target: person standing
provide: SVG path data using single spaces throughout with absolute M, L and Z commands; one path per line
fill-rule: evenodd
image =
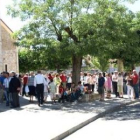
M 37 95 L 38 101 L 38 106 L 40 106 L 40 104 L 43 105 L 43 101 L 44 97 L 43 92 L 44 94 L 44 87 L 45 79 L 41 72 L 42 71 L 38 71 L 37 75 L 35 76 L 34 85 L 36 88 Z
M 104 89 L 105 87 L 105 91 L 107 94 L 107 80 L 108 74 L 104 72 L 103 75 L 103 76 L 105 80 L 105 84 Z
M 48 87 L 48 86 L 50 82 L 50 80 L 46 74 L 44 86 L 44 102 L 47 102 L 48 92 L 49 94 Z
M 2 72 L 0 76 L 0 82 L 3 86 L 3 84 L 5 77 L 5 73 L 7 72 Z
M 91 94 L 91 88 L 92 90 L 91 83 L 91 76 L 92 76 L 89 72 L 87 75 L 88 80 L 87 78 L 88 88 L 88 90 Z
M 51 81 L 53 78 L 52 74 L 50 72 L 48 75 L 48 79 Z
M 19 99 L 19 95 L 18 95 L 20 91 L 21 87 L 21 84 L 19 79 L 17 78 L 15 73 L 13 72 L 10 73 L 11 79 L 9 85 L 9 92 L 10 92 L 12 96 L 11 107 L 12 108 L 20 107 Z
M 1 99 L 0 99 L 2 102 L 4 98 L 5 101 L 6 98 L 4 92 L 4 88 L 3 84 L 5 77 L 5 72 L 2 72 L 0 75 L 0 92 L 1 96 L 0 94 L 1 98 L 0 96 Z
M 11 79 L 9 76 L 9 73 L 7 71 L 5 74 L 5 78 L 3 84 L 5 92 L 6 102 L 6 106 L 9 106 L 10 101 L 9 97 L 10 98 L 9 85 L 9 83 Z
M 80 72 L 80 80 L 82 85 L 84 85 L 84 73 L 82 72 Z
M 89 88 L 89 83 L 88 82 L 89 76 L 86 72 L 84 75 L 84 86 L 88 88 Z
M 34 74 L 32 71 L 30 74 L 30 77 L 28 77 L 28 83 L 27 84 L 29 88 L 29 89 L 30 102 L 33 102 L 33 96 L 37 95 L 36 94 L 35 92 L 34 79 L 35 79 Z
M 98 90 L 100 97 L 100 101 L 104 101 L 104 88 L 105 80 L 101 73 L 99 73 L 98 84 Z
M 63 87 L 66 88 L 66 84 L 67 78 L 65 73 L 63 71 L 60 76 L 61 80 L 63 84 Z
M 91 82 L 90 80 L 91 90 L 93 94 L 94 92 L 96 81 L 95 75 L 93 75 L 95 74 L 91 75 Z
M 57 92 L 56 94 L 59 95 L 59 87 L 61 84 L 61 79 L 59 75 L 60 74 L 56 74 L 55 79 L 54 77 L 54 82 L 56 86 Z
M 97 91 L 98 89 L 98 82 L 99 74 L 97 73 L 95 73 L 95 85 L 94 90 Z
M 138 77 L 139 75 L 139 94 L 140 92 L 140 70 L 139 73 Z
M 21 89 L 19 94 L 22 95 L 22 90 L 23 86 L 22 79 L 22 75 L 20 73 L 18 77 L 19 78 L 21 85 Z
M 126 82 L 127 88 L 127 94 L 129 99 L 134 99 L 135 97 L 134 93 L 133 84 L 132 78 L 130 73 L 127 73 L 126 79 L 127 83 Z
M 138 75 L 136 71 L 137 70 L 133 70 L 133 73 L 132 78 L 134 91 L 135 95 L 135 99 L 138 99 L 139 97 L 138 84 L 139 79 L 138 81 Z
M 72 78 L 71 72 L 69 75 L 68 73 L 67 80 L 67 87 L 70 91 L 71 90 Z
M 107 97 L 105 97 L 110 99 L 111 97 L 112 84 L 111 75 L 112 74 L 108 73 L 106 79 L 107 77 L 106 85 Z
M 118 76 L 118 84 L 117 82 L 119 96 L 121 98 L 123 98 L 123 77 L 121 73 L 119 73 Z
M 123 76 L 123 88 L 124 94 L 127 94 L 127 83 L 126 76 L 127 78 L 127 73 L 124 73 Z
M 117 87 L 118 79 L 118 72 L 116 70 L 112 76 L 112 81 L 113 89 L 113 93 L 117 96 L 115 97 L 119 97 L 119 95 L 117 91 Z
M 26 73 L 23 78 L 23 87 L 22 96 L 25 96 L 23 95 L 27 96 L 26 95 L 25 88 L 28 82 L 28 73 Z
M 51 97 L 51 100 L 55 103 L 56 103 L 55 99 L 56 101 L 56 86 L 53 81 L 53 79 L 50 80 L 49 89 Z
M 63 101 L 63 97 L 64 89 L 62 81 L 59 87 L 59 96 L 58 94 L 59 98 L 58 102 L 61 103 L 59 102 Z

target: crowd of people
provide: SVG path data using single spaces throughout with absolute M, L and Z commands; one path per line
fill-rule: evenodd
M 113 93 L 115 94 L 117 98 L 123 98 L 123 94 L 127 94 L 129 99 L 135 99 L 139 98 L 140 84 L 140 73 L 138 74 L 134 69 L 132 72 L 126 73 L 119 73 L 116 71 L 110 74 L 111 73 L 93 73 L 95 74 L 81 72 L 80 75 L 80 79 L 78 83 L 74 83 L 72 80 L 72 75 L 71 73 L 67 74 L 65 72 L 57 73 L 42 74 L 40 70 L 36 74 L 33 72 L 27 73 L 24 75 L 18 75 L 17 76 L 15 72 L 9 72 L 11 73 L 5 72 L 1 73 L 0 80 L 0 100 L 2 100 L 2 96 L 3 94 L 6 101 L 6 106 L 10 106 L 11 108 L 15 108 L 20 106 L 19 99 L 19 94 L 22 96 L 29 96 L 30 99 L 29 102 L 33 102 L 34 101 L 34 97 L 36 98 L 38 102 L 38 106 L 44 105 L 42 104 L 48 101 L 47 100 L 48 95 L 50 95 L 53 104 L 55 104 L 57 99 L 59 103 L 70 102 L 76 102 L 82 99 L 83 95 L 89 94 L 93 93 L 97 91 L 99 93 L 100 97 L 100 101 L 104 101 L 105 98 L 111 99 L 111 94 Z

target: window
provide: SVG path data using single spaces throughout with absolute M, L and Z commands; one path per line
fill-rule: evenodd
M 5 66 L 5 70 L 7 73 L 7 63 Z

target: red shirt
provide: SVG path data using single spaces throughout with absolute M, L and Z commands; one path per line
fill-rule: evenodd
M 62 75 L 60 77 L 62 81 L 62 82 L 66 82 L 67 79 L 66 76 Z
M 53 78 L 51 74 L 50 73 L 48 77 L 50 81 L 51 80 L 53 79 Z
M 138 75 L 136 74 L 134 74 L 132 78 L 133 82 L 133 85 L 136 85 L 138 82 Z
M 61 86 L 59 86 L 59 93 L 62 94 L 63 94 L 64 90 L 65 89 Z
M 24 76 L 23 79 L 23 84 L 26 85 L 28 81 L 28 77 L 26 76 Z

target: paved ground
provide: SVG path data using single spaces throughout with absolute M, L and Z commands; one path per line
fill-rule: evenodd
M 140 130 L 140 103 L 136 103 L 132 105 L 129 105 L 120 109 L 119 111 L 109 114 L 104 117 L 97 120 L 85 127 L 76 132 L 70 136 L 64 139 L 65 140 L 94 140 L 92 139 L 99 140 L 139 140 L 140 138 L 140 134 L 139 136 Z
M 0 135 L 0 139 L 3 138 L 3 140 L 8 140 L 12 138 L 10 137 L 14 137 L 14 140 L 19 140 L 20 136 L 20 140 L 35 140 L 42 139 L 49 140 L 68 130 L 85 121 L 93 117 L 106 110 L 126 102 L 130 102 L 130 100 L 128 99 L 120 99 L 112 98 L 111 100 L 107 100 L 104 102 L 97 101 L 88 103 L 68 104 L 61 105 L 59 104 L 54 105 L 50 104 L 46 104 L 42 107 L 38 107 L 36 102 L 32 104 L 29 104 L 29 102 L 28 98 L 24 98 L 20 97 L 21 104 L 21 108 L 15 109 L 10 109 L 6 107 L 4 103 L 0 105 Z M 15 137 L 16 133 L 18 135 Z M 7 130 L 8 128 L 8 132 L 7 134 Z

